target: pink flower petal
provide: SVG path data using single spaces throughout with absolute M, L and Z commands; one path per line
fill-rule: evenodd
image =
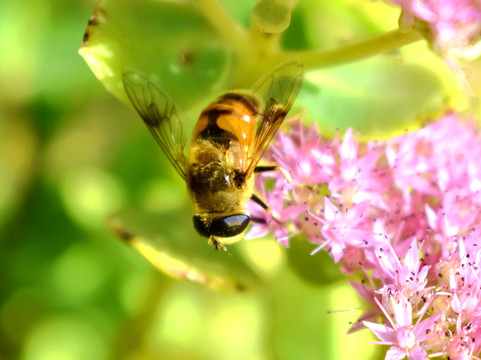
M 383 344 L 390 345 L 394 344 L 396 340 L 396 332 L 391 328 L 385 325 L 378 324 L 366 321 L 363 321 L 364 326 L 365 326 L 371 330 L 383 343 Z

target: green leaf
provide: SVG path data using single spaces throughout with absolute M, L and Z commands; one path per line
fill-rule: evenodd
M 363 139 L 378 139 L 398 135 L 407 130 L 414 130 L 423 125 L 427 119 L 437 117 L 456 102 L 456 86 L 451 82 L 441 79 L 438 72 L 445 71 L 434 63 L 430 67 L 426 64 L 409 62 L 397 63 L 393 57 L 377 57 L 368 60 L 308 74 L 305 78 L 304 85 L 296 104 L 308 109 L 308 116 L 320 124 L 321 134 L 332 138 L 338 129 L 342 133 L 349 127 L 360 132 Z
M 137 210 L 124 211 L 110 218 L 109 224 L 114 233 L 161 271 L 169 276 L 198 284 L 211 289 L 229 291 L 245 291 L 253 289 L 261 285 L 258 277 L 245 262 L 233 244 L 225 251 L 216 251 L 207 243 L 207 239 L 200 237 L 194 230 L 188 216 L 179 216 L 178 212 L 171 214 L 164 214 L 160 217 Z
M 215 31 L 196 9 L 192 6 L 177 2 L 142 0 L 135 1 L 123 0 L 101 0 L 90 20 L 85 33 L 83 44 L 79 51 L 97 77 L 114 95 L 127 102 L 121 78 L 123 72 L 130 71 L 142 73 L 162 86 L 184 109 L 188 109 L 204 99 L 210 99 L 222 89 L 228 81 L 232 63 L 232 51 L 220 41 Z

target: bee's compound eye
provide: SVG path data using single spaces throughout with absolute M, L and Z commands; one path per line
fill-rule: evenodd
M 210 233 L 215 236 L 222 237 L 232 237 L 240 234 L 246 229 L 250 222 L 250 218 L 249 215 L 243 214 L 237 214 L 224 217 L 220 217 L 212 220 L 210 228 Z
M 211 234 L 210 233 L 210 221 L 209 224 L 207 224 L 198 216 L 197 215 L 193 217 L 193 221 L 194 227 L 198 233 L 202 236 L 209 238 Z

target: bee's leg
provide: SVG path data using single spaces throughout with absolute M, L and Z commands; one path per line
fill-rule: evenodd
M 255 173 L 258 173 L 270 171 L 280 171 L 284 176 L 287 180 L 288 182 L 292 182 L 292 179 L 290 174 L 284 169 L 276 165 L 271 165 L 273 166 L 257 166 L 254 170 Z
M 267 224 L 267 221 L 263 218 L 255 217 L 251 217 L 250 219 L 252 223 L 263 224 Z
M 257 173 L 269 171 L 274 171 L 279 170 L 279 166 L 275 165 L 271 165 L 273 166 L 256 166 L 256 168 L 254 170 L 255 173 Z
M 252 194 L 250 199 L 259 205 L 267 212 L 272 216 L 272 219 L 278 223 L 280 223 L 280 222 L 273 213 L 269 206 L 257 195 L 256 194 Z M 259 223 L 266 223 L 265 219 L 259 218 L 255 218 L 251 217 L 251 221 Z
M 250 199 L 259 205 L 265 210 L 269 212 L 270 212 L 270 208 L 269 207 L 259 196 L 254 193 L 255 194 L 252 194 Z

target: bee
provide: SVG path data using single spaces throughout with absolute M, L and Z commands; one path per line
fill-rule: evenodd
M 200 235 L 208 238 L 208 242 L 217 250 L 242 239 L 252 219 L 245 207 L 248 200 L 252 199 L 268 211 L 268 207 L 254 192 L 254 174 L 262 171 L 275 170 L 276 166 L 258 166 L 258 163 L 283 122 L 300 89 L 303 76 L 303 68 L 299 59 L 295 58 L 282 63 L 258 81 L 250 91 L 232 91 L 222 94 L 202 111 L 193 129 L 187 116 L 163 89 L 144 76 L 131 72 L 123 73 L 123 84 L 128 97 L 170 162 L 185 181 L 194 209 L 193 223 L 196 230 Z

